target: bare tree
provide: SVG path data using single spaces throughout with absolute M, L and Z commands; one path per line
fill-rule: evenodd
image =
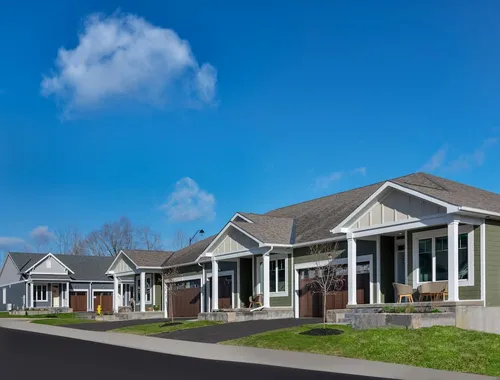
M 173 299 L 175 294 L 177 290 L 174 280 L 180 275 L 177 267 L 170 267 L 172 268 L 167 268 L 163 270 L 162 277 L 164 284 L 165 293 L 164 296 L 167 301 L 166 306 L 164 302 L 164 317 L 168 318 L 170 313 L 171 320 L 174 321 L 174 314 Z
M 97 256 L 117 256 L 122 249 L 132 249 L 136 246 L 134 229 L 129 219 L 125 217 L 121 217 L 117 222 L 106 223 L 98 230 L 93 231 L 89 233 L 86 239 L 86 246 L 90 254 Z
M 58 254 L 84 255 L 86 252 L 86 241 L 83 236 L 76 227 L 70 227 L 66 229 L 60 229 L 55 232 L 55 242 Z
M 38 226 L 31 231 L 30 234 L 31 239 L 38 252 L 49 249 L 49 244 L 53 241 L 55 237 L 54 233 L 49 230 L 48 226 Z
M 148 226 L 143 226 L 145 227 L 137 228 L 136 233 L 137 245 L 145 249 L 150 250 L 159 250 L 164 249 L 161 240 L 161 236 L 159 232 L 154 231 Z
M 323 325 L 326 329 L 327 310 L 326 301 L 328 295 L 336 294 L 343 288 L 345 279 L 344 272 L 344 265 L 336 263 L 336 259 L 341 253 L 338 242 L 334 243 L 318 244 L 310 247 L 310 253 L 314 258 L 316 266 L 315 272 L 311 282 L 312 292 L 322 293 L 323 305 Z
M 177 230 L 174 236 L 172 243 L 173 248 L 175 251 L 179 250 L 183 248 L 187 245 L 187 239 L 185 234 L 184 231 L 180 230 Z

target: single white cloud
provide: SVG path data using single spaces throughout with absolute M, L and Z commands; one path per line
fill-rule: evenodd
M 116 13 L 108 17 L 94 14 L 85 19 L 83 31 L 79 35 L 79 44 L 73 49 L 60 48 L 58 52 L 55 71 L 52 75 L 44 76 L 41 85 L 42 94 L 46 96 L 54 95 L 63 106 L 66 114 L 103 105 L 107 101 L 129 99 L 155 105 L 171 104 L 174 100 L 178 103 L 193 104 L 192 100 L 210 104 L 215 98 L 217 79 L 216 69 L 208 63 L 198 64 L 187 40 L 181 40 L 174 30 L 152 25 L 144 19 L 135 15 Z
M 192 221 L 200 219 L 205 219 L 209 220 L 215 218 L 215 199 L 214 195 L 203 190 L 199 186 L 193 179 L 186 177 L 181 179 L 176 183 L 174 192 L 170 194 L 166 203 L 161 206 L 165 211 L 169 220 L 173 222 L 183 222 Z
M 317 177 L 315 183 L 315 187 L 317 190 L 326 189 L 334 182 L 338 181 L 346 176 L 350 176 L 358 174 L 365 176 L 367 171 L 367 167 L 360 167 L 349 171 L 339 171 L 333 172 L 327 175 Z
M 12 249 L 12 248 L 20 246 L 25 245 L 25 240 L 21 238 L 15 237 L 0 237 L 0 248 L 5 249 Z
M 432 172 L 436 170 L 441 167 L 444 163 L 446 158 L 447 150 L 447 146 L 445 145 L 442 147 L 432 155 L 428 162 L 422 167 L 420 171 L 428 172 Z
M 482 166 L 486 159 L 486 155 L 489 149 L 500 143 L 500 138 L 494 137 L 485 139 L 481 145 L 477 149 L 470 153 L 466 153 L 462 154 L 457 158 L 447 164 L 444 169 L 451 172 L 456 172 L 473 168 Z
M 49 230 L 48 226 L 43 226 L 43 225 L 35 228 L 30 232 L 30 236 L 34 244 L 38 247 L 42 247 L 47 245 L 52 241 L 55 239 L 55 234 Z

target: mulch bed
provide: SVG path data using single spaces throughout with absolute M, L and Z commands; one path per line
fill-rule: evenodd
M 325 336 L 336 335 L 340 335 L 344 333 L 344 331 L 337 329 L 331 329 L 315 328 L 300 333 L 300 335 L 317 336 Z
M 168 322 L 163 324 L 159 327 L 166 327 L 178 325 L 183 324 L 180 322 Z

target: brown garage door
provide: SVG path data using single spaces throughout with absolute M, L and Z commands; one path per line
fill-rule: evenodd
M 102 311 L 107 312 L 112 312 L 113 310 L 113 297 L 112 292 L 107 292 L 97 291 L 93 293 L 94 297 L 94 311 L 97 311 L 98 304 L 102 306 Z
M 310 279 L 301 271 L 300 275 L 299 300 L 299 317 L 323 317 L 323 301 L 322 294 L 313 291 L 311 286 L 312 280 Z M 329 294 L 327 297 L 327 310 L 334 309 L 344 309 L 348 303 L 347 276 L 345 276 L 344 286 L 343 289 L 336 294 Z M 369 273 L 357 274 L 357 303 L 362 304 L 369 299 Z
M 175 288 L 171 298 L 169 301 L 169 307 L 173 307 L 173 311 L 174 317 L 196 317 L 200 312 L 200 307 L 201 303 L 200 301 L 201 295 L 200 280 L 192 280 L 190 281 L 186 281 L 175 283 Z M 169 315 L 171 315 L 172 309 L 169 310 Z
M 70 292 L 70 308 L 72 308 L 74 312 L 83 312 L 87 311 L 87 292 Z

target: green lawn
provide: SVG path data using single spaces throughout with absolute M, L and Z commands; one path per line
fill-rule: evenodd
M 463 330 L 453 327 L 437 327 L 409 330 L 398 328 L 392 328 L 365 330 L 354 330 L 348 326 L 330 325 L 326 327 L 343 330 L 344 334 L 333 336 L 323 336 L 319 337 L 300 335 L 299 333 L 321 325 L 308 325 L 300 327 L 280 330 L 255 335 L 245 338 L 224 342 L 223 344 L 306 352 L 410 365 L 452 371 L 474 373 L 495 376 L 500 376 L 500 335 Z
M 96 322 L 95 320 L 77 319 L 75 313 L 65 313 L 49 314 L 45 314 L 29 316 L 23 316 L 9 315 L 8 312 L 0 312 L 0 318 L 23 318 L 30 319 L 32 323 L 42 324 L 49 325 L 61 325 L 83 323 L 91 323 Z
M 210 326 L 218 324 L 218 322 L 206 321 L 177 321 L 173 322 L 164 322 L 132 326 L 124 327 L 112 330 L 110 331 L 114 332 L 127 333 L 141 335 L 153 335 L 162 333 L 201 327 Z

